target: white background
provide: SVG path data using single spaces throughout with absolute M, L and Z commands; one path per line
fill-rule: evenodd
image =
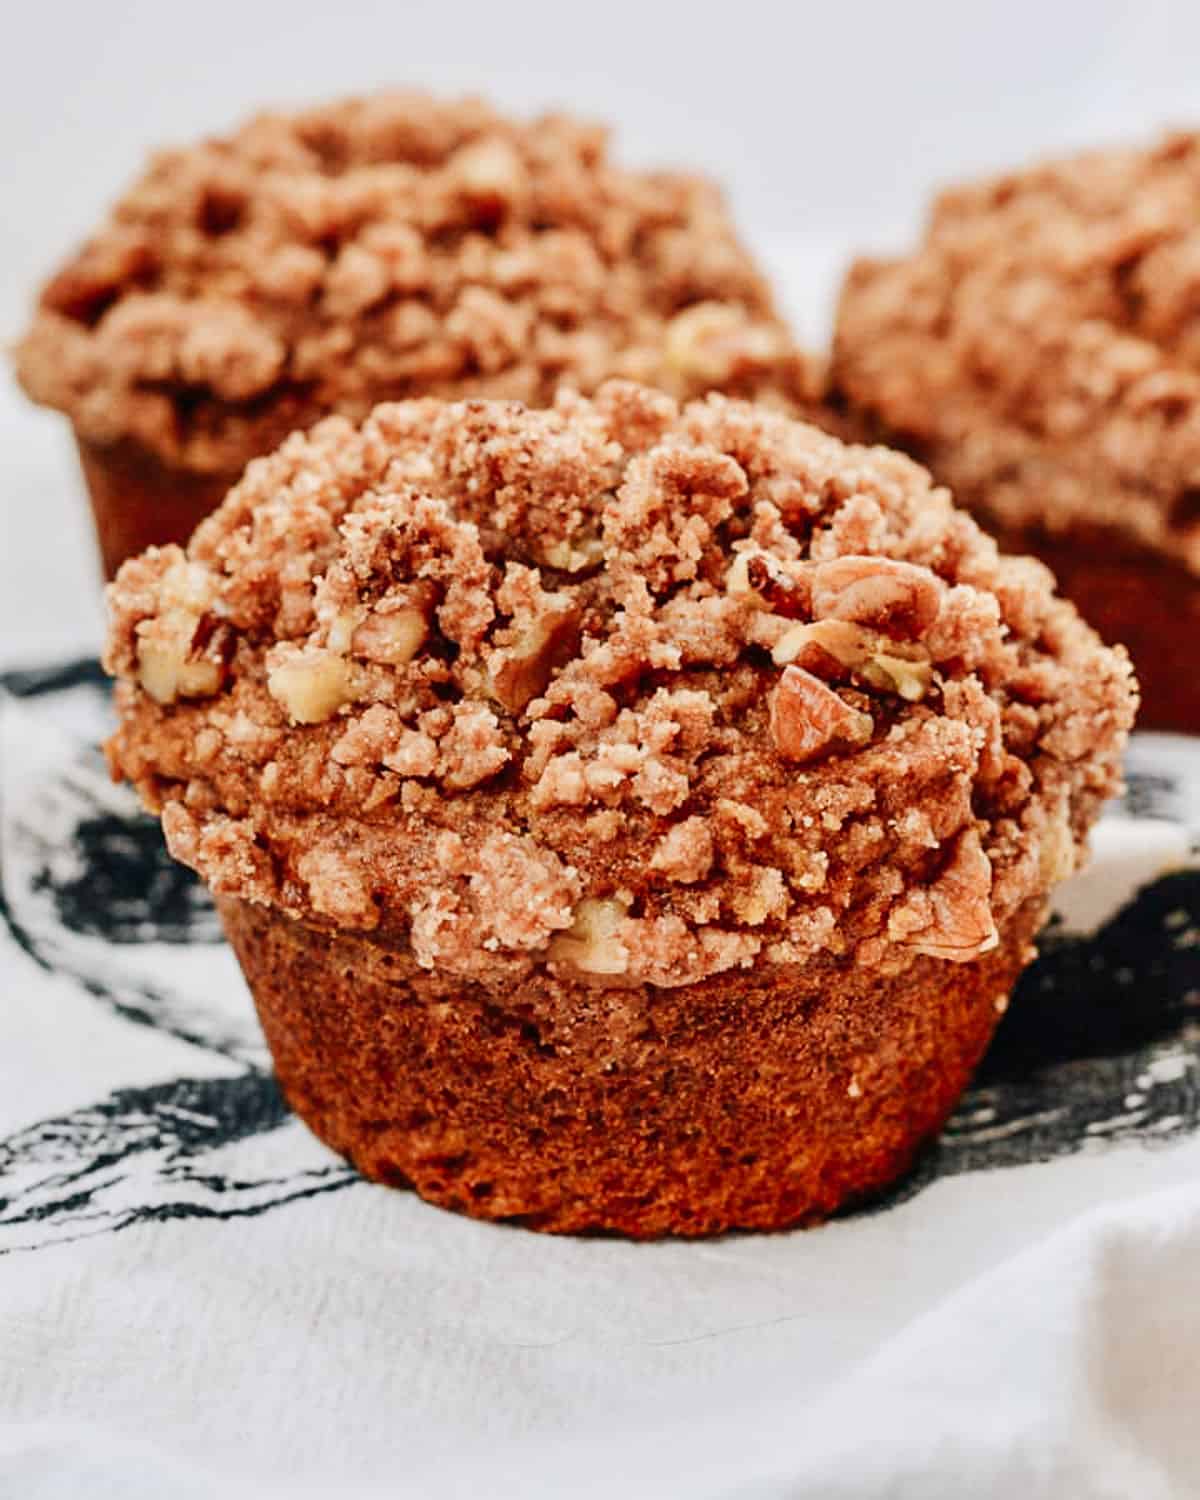
M 19 336 L 38 285 L 135 172 L 151 147 L 225 129 L 259 105 L 318 100 L 391 82 L 484 93 L 521 114 L 558 106 L 614 123 L 619 154 L 631 162 L 699 166 L 725 183 L 747 237 L 777 274 L 782 294 L 808 339 L 820 341 L 839 267 L 853 251 L 902 243 L 914 231 L 930 189 L 961 173 L 1023 161 L 1041 150 L 1132 135 L 1200 117 L 1200 7 L 1183 0 L 1074 4 L 851 3 L 657 5 L 641 0 L 398 3 L 202 0 L 198 3 L 3 0 L 0 95 L 3 209 L 0 213 L 0 341 Z M 0 655 L 9 660 L 89 646 L 100 628 L 96 571 L 77 477 L 62 419 L 30 410 L 6 378 L 0 380 L 0 442 L 4 454 L 0 562 Z

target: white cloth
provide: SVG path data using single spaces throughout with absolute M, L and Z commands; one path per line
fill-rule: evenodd
M 199 888 L 168 862 L 125 789 L 112 787 L 93 748 L 108 708 L 96 673 L 84 666 L 8 679 L 17 696 L 0 696 L 0 871 L 6 929 L 0 947 L 0 1495 L 17 1497 L 214 1495 L 765 1497 L 1166 1496 L 1200 1493 L 1200 1118 L 1200 871 L 1189 867 L 1200 822 L 1200 752 L 1187 741 L 1145 735 L 1134 743 L 1131 798 L 1100 827 L 1096 862 L 1061 902 L 1065 919 L 1008 1017 L 989 1066 L 915 1176 L 878 1208 L 811 1231 L 680 1244 L 556 1238 L 466 1220 L 357 1179 L 279 1104 L 245 988 Z

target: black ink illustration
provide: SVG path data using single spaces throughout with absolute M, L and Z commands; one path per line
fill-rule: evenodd
M 237 1169 L 237 1144 L 247 1139 L 284 1128 L 298 1129 L 269 1074 L 252 1071 L 226 1077 L 200 1079 L 182 1078 L 148 1088 L 120 1090 L 91 1107 L 39 1122 L 0 1143 L 0 1251 L 85 1237 L 139 1223 L 187 1218 L 227 1219 L 257 1215 L 275 1207 L 343 1187 L 354 1179 L 351 1169 L 339 1163 L 308 1170 L 288 1170 L 276 1175 L 242 1175 Z
M 47 754 L 21 753 L 32 769 L 0 809 L 0 915 L 11 939 L 34 964 L 68 981 L 121 1019 L 194 1049 L 195 1071 L 147 1087 L 118 1089 L 93 1104 L 27 1125 L 0 1142 L 0 1255 L 158 1220 L 247 1217 L 355 1182 L 351 1169 L 312 1144 L 277 1092 L 253 1011 L 202 884 L 168 858 L 156 823 L 141 813 L 128 789 L 111 786 L 98 753 L 85 747 L 103 735 L 108 710 L 105 680 L 94 663 L 80 661 L 0 679 L 24 733 L 47 735 Z M 976 1080 L 941 1136 L 905 1181 L 869 1207 L 878 1213 L 947 1175 L 1040 1162 L 1133 1139 L 1149 1147 L 1200 1128 L 1200 868 L 1180 868 L 1154 879 L 1087 937 L 1052 928 L 1042 938 L 1040 958 L 1023 978 Z M 1134 763 L 1122 816 L 1184 821 L 1196 792 L 1151 755 Z
M 1200 870 L 1169 874 L 1143 890 L 1095 934 L 1086 938 L 1045 934 L 1037 962 L 1023 975 L 991 1047 L 959 1108 L 910 1176 L 873 1206 L 893 1205 L 941 1177 L 962 1172 L 1043 1162 L 1135 1138 L 1145 1145 L 1165 1143 L 1200 1128 Z
M 47 736 L 47 756 L 23 739 L 44 730 L 38 709 L 48 707 L 77 732 L 103 734 L 108 684 L 94 663 L 78 662 L 44 672 L 12 674 L 1 681 L 21 713 L 17 745 L 34 770 L 26 785 L 0 803 L 0 919 L 18 948 L 44 971 L 66 978 L 119 1018 L 196 1048 L 218 1076 L 180 1077 L 145 1088 L 123 1089 L 67 1114 L 37 1121 L 0 1141 L 0 1255 L 155 1221 L 189 1218 L 226 1219 L 256 1215 L 283 1204 L 338 1189 L 355 1180 L 351 1169 L 331 1157 L 312 1167 L 294 1165 L 316 1155 L 302 1126 L 290 1115 L 268 1070 L 267 1053 L 204 886 L 167 856 L 157 824 L 142 813 L 126 788 L 112 787 L 99 754 L 56 730 Z M 278 1138 L 278 1171 L 250 1164 L 240 1146 Z M 195 984 L 195 970 L 207 963 L 217 981 L 207 993 Z

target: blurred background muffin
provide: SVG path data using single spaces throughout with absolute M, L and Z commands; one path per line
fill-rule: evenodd
M 292 114 L 262 114 L 227 137 L 159 154 L 86 245 L 50 280 L 16 356 L 19 379 L 32 399 L 65 412 L 74 427 L 107 572 L 148 544 L 184 540 L 254 456 L 272 448 L 286 433 L 334 410 L 361 419 L 378 400 L 419 394 L 500 396 L 546 405 L 561 382 L 588 393 L 612 375 L 637 378 L 684 397 L 712 389 L 765 399 L 800 414 L 817 410 L 818 372 L 796 349 L 759 269 L 739 242 L 717 189 L 703 177 L 622 169 L 609 158 L 604 130 L 558 115 L 518 124 L 476 99 L 443 102 L 422 94 L 391 92 Z
M 1107 639 L 1128 644 L 1142 685 L 1142 726 L 1200 732 L 1200 673 L 1179 670 L 1181 650 L 1200 635 L 1200 134 L 1175 134 L 1145 148 L 1094 151 L 946 191 L 935 202 L 922 242 L 904 259 L 857 262 L 845 280 L 838 317 L 834 360 L 838 392 L 871 433 L 904 448 L 929 465 L 1011 550 L 1035 552 L 1053 568 L 1062 587 Z

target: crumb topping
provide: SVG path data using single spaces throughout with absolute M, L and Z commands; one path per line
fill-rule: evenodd
M 1004 557 L 917 464 L 886 449 L 855 448 L 783 415 L 717 396 L 681 407 L 668 395 L 615 381 L 590 400 L 566 393 L 545 411 L 502 402 L 425 400 L 379 407 L 361 427 L 333 416 L 256 462 L 190 542 L 127 561 L 111 588 L 106 665 L 118 678 L 119 728 L 108 748 L 111 763 L 161 815 L 171 850 L 218 890 L 410 945 L 421 963 L 465 974 L 550 964 L 601 983 L 681 984 L 749 962 L 803 963 L 818 952 L 892 972 L 922 953 L 958 961 L 988 950 L 1006 918 L 1074 867 L 1099 804 L 1113 792 L 1136 697 L 1124 652 L 1104 649 L 1034 560 Z
M 1097 151 L 944 192 L 934 206 L 924 240 L 914 254 L 898 261 L 857 263 L 843 289 L 835 354 L 836 380 L 843 392 L 932 465 L 963 500 L 980 503 L 1006 526 L 1061 532 L 1080 527 L 1105 529 L 1200 568 L 1200 134 L 1173 135 L 1146 149 Z
M 413 93 L 387 93 L 290 115 L 262 114 L 225 138 L 158 154 L 94 236 L 45 287 L 32 327 L 16 353 L 19 378 L 33 399 L 68 413 L 82 437 L 104 444 L 130 438 L 165 461 L 199 471 L 237 473 L 248 459 L 332 410 L 360 420 L 381 400 L 431 395 L 504 397 L 546 406 L 561 382 L 588 393 L 613 375 L 642 380 L 684 397 L 715 388 L 801 410 L 815 404 L 816 372 L 796 350 L 756 266 L 736 238 L 718 190 L 698 176 L 625 170 L 609 159 L 604 130 L 559 115 L 517 124 L 475 99 L 446 103 Z

